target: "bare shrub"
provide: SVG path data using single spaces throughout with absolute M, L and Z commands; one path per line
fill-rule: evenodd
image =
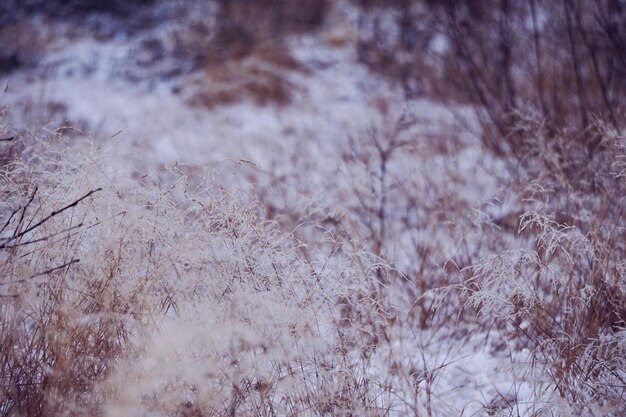
M 472 305 L 509 327 L 511 335 L 531 350 L 536 361 L 546 367 L 555 389 L 574 408 L 591 415 L 619 415 L 624 412 L 623 399 L 626 394 L 623 335 L 626 316 L 623 267 L 624 231 L 620 224 L 624 216 L 624 182 L 613 168 L 623 153 L 623 136 L 600 127 L 601 150 L 595 154 L 594 160 L 574 176 L 569 165 L 577 161 L 576 154 L 586 152 L 576 142 L 563 140 L 558 155 L 551 149 L 541 148 L 528 182 L 526 206 L 528 211 L 521 217 L 519 233 L 530 238 L 525 249 L 504 252 L 487 258 L 471 268 L 473 276 L 467 287 Z M 530 131 L 529 136 L 540 132 Z
M 623 98 L 625 66 L 623 60 L 626 36 L 623 30 L 624 8 L 619 2 L 576 0 L 557 2 L 530 0 L 525 2 L 499 1 L 443 1 L 406 0 L 402 1 L 358 1 L 361 8 L 359 50 L 363 62 L 401 82 L 407 95 L 424 94 L 449 100 L 473 103 L 483 123 L 483 135 L 486 146 L 498 155 L 524 157 L 524 138 L 516 133 L 516 109 L 531 105 L 540 112 L 550 133 L 544 136 L 544 140 L 551 141 L 562 128 L 577 129 L 580 133 L 574 137 L 592 153 L 598 144 L 597 138 L 587 133 L 587 129 L 598 115 L 614 127 L 623 127 L 625 104 Z

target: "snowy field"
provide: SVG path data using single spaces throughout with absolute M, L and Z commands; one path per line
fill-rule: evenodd
M 543 217 L 553 202 L 548 183 L 541 183 L 536 171 L 516 167 L 484 146 L 482 125 L 474 106 L 425 95 L 408 98 L 399 84 L 358 60 L 359 8 L 349 1 L 332 1 L 323 24 L 312 32 L 286 34 L 279 43 L 267 42 L 241 58 L 222 57 L 210 52 L 221 14 L 214 2 L 156 2 L 129 19 L 96 13 L 58 19 L 36 13 L 8 23 L 0 31 L 1 48 L 19 53 L 20 66 L 0 73 L 1 136 L 20 138 L 4 143 L 2 223 L 3 298 L 15 301 L 0 308 L 28 336 L 10 339 L 8 323 L 3 325 L 2 415 L 206 416 L 211 415 L 481 416 L 616 415 L 625 409 L 623 359 L 573 372 L 570 384 L 593 384 L 587 375 L 608 373 L 604 398 L 594 389 L 570 398 L 561 385 L 566 379 L 555 337 L 537 341 L 568 310 L 537 313 L 529 306 L 552 302 L 574 288 L 583 305 L 591 305 L 595 286 L 574 287 L 577 268 L 595 257 L 599 238 Z M 606 267 L 626 294 L 623 240 Z M 623 325 L 614 335 L 595 333 L 614 352 L 626 350 Z M 35 370 L 32 376 L 10 372 L 8 351 Z M 436 55 L 453 47 L 440 37 L 429 46 Z M 51 386 L 43 397 L 21 388 L 22 384 Z M 614 229 L 617 242 L 624 233 L 623 223 Z M 23 158 L 11 165 L 4 154 Z

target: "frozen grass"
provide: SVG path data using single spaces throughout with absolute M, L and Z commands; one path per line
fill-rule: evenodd
M 521 212 L 518 236 L 495 224 L 488 214 L 450 225 L 445 218 L 456 218 L 471 209 L 461 195 L 429 213 L 427 203 L 442 204 L 441 197 L 425 195 L 420 183 L 402 179 L 407 157 L 411 158 L 411 119 L 404 116 L 385 128 L 369 130 L 365 139 L 347 141 L 348 154 L 340 157 L 348 178 L 326 188 L 342 200 L 334 212 L 320 205 L 304 219 L 296 204 L 285 205 L 280 216 L 269 216 L 268 204 L 258 200 L 259 183 L 241 187 L 240 175 L 262 178 L 267 175 L 248 163 L 224 162 L 207 166 L 177 165 L 147 175 L 111 167 L 107 149 L 69 143 L 59 132 L 17 137 L 2 144 L 7 154 L 2 179 L 3 207 L 2 252 L 2 413 L 6 415 L 349 415 L 567 415 L 573 411 L 589 415 L 618 415 L 624 411 L 624 343 L 623 186 L 623 135 L 599 126 L 604 145 L 587 167 L 594 176 L 566 177 L 564 166 L 545 168 L 546 163 L 562 164 L 547 151 L 510 183 L 509 193 L 519 193 L 514 209 Z M 421 211 L 424 224 L 441 222 L 425 235 L 411 235 L 417 228 L 406 215 L 411 207 Z M 541 132 L 528 130 L 529 144 Z M 451 177 L 450 182 L 467 191 L 467 186 Z M 268 195 L 281 196 L 281 187 Z
M 7 100 L 18 104 L 1 121 L 0 275 L 0 414 L 11 416 L 85 415 L 132 416 L 284 415 L 459 416 L 620 416 L 625 413 L 626 299 L 624 206 L 626 146 L 624 132 L 598 118 L 583 131 L 555 127 L 532 110 L 515 110 L 499 156 L 487 151 L 483 120 L 473 114 L 474 107 L 399 98 L 396 87 L 356 63 L 357 7 L 336 2 L 337 11 L 322 32 L 281 39 L 282 51 L 257 50 L 224 64 L 172 76 L 169 69 L 196 62 L 199 26 L 156 26 L 127 39 L 108 37 L 105 49 L 101 39 L 72 32 L 76 42 L 55 41 L 41 68 L 12 75 Z M 54 130 L 11 128 L 9 120 L 36 127 L 41 107 L 77 121 L 103 137 L 95 146 L 83 133 L 66 127 Z M 286 81 L 288 101 L 257 102 L 249 90 L 270 97 L 274 79 Z M 155 64 L 143 40 L 185 55 Z M 506 155 L 507 140 L 515 140 L 516 152 Z M 200 94 L 218 101 L 193 102 Z M 593 137 L 593 147 L 586 146 L 582 137 Z M 241 69 L 240 78 L 229 76 L 232 69 Z

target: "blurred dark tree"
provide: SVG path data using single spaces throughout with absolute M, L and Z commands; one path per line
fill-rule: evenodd
M 23 16 L 37 13 L 59 18 L 69 18 L 79 16 L 83 16 L 90 13 L 106 13 L 122 17 L 126 16 L 136 10 L 137 8 L 154 4 L 156 0 L 2 0 L 0 3 L 0 22 L 5 21 L 13 21 L 22 18 Z
M 538 110 L 545 121 L 547 138 L 562 130 L 578 131 L 577 139 L 591 156 L 599 143 L 589 128 L 598 118 L 615 127 L 623 128 L 626 109 L 626 0 L 352 0 L 360 9 L 358 54 L 362 62 L 400 82 L 408 96 L 423 94 L 464 103 L 475 104 L 480 111 L 486 145 L 499 155 L 512 153 L 521 159 L 526 155 L 523 139 L 516 136 L 517 110 L 531 106 Z

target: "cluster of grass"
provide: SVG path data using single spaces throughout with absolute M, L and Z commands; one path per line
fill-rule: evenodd
M 367 131 L 366 140 L 351 139 L 337 161 L 348 181 L 336 181 L 336 197 L 344 199 L 341 210 L 310 209 L 305 215 L 286 207 L 271 221 L 267 203 L 229 177 L 255 173 L 256 167 L 229 162 L 206 167 L 176 166 L 150 174 L 114 172 L 105 150 L 68 145 L 61 134 L 19 136 L 1 143 L 6 153 L 2 179 L 2 328 L 2 415 L 46 415 L 448 415 L 462 411 L 443 407 L 448 398 L 437 390 L 438 378 L 450 362 L 430 360 L 433 349 L 471 341 L 474 335 L 496 333 L 512 351 L 528 351 L 532 360 L 524 365 L 535 374 L 522 381 L 538 390 L 532 406 L 504 393 L 482 404 L 484 412 L 508 415 L 565 415 L 573 411 L 588 415 L 618 415 L 624 411 L 624 321 L 626 292 L 624 270 L 624 136 L 605 126 L 596 127 L 603 142 L 583 173 L 568 166 L 580 158 L 581 148 L 563 136 L 558 149 L 537 149 L 540 155 L 509 181 L 508 193 L 516 198 L 513 211 L 521 213 L 518 230 L 496 224 L 496 217 L 460 219 L 471 208 L 471 196 L 449 201 L 455 190 L 437 189 L 426 195 L 433 182 L 407 181 L 405 169 L 418 145 L 409 132 L 414 122 L 403 116 L 386 128 Z M 529 147 L 543 146 L 541 123 L 529 117 L 524 125 Z
M 461 316 L 477 318 L 480 329 L 497 329 L 501 338 L 516 343 L 516 350 L 529 349 L 535 366 L 546 371 L 548 383 L 539 390 L 554 392 L 579 415 L 619 415 L 625 412 L 624 336 L 626 295 L 624 291 L 624 182 L 623 169 L 624 147 L 624 50 L 623 5 L 612 1 L 514 2 L 427 2 L 417 1 L 383 2 L 361 2 L 363 31 L 359 44 L 362 61 L 400 81 L 409 96 L 415 92 L 410 88 L 425 81 L 440 98 L 471 103 L 475 109 L 484 147 L 504 163 L 510 175 L 499 179 L 507 191 L 494 200 L 500 211 L 474 205 L 485 213 L 486 227 L 478 239 L 471 239 L 471 228 L 454 237 L 468 242 L 465 254 L 449 257 L 457 271 L 447 270 L 447 305 L 454 304 L 449 295 L 457 294 Z M 551 413 L 558 408 L 552 399 L 546 406 L 537 405 L 530 414 Z M 447 211 L 460 217 L 472 209 L 471 205 L 459 210 L 458 198 Z M 444 49 L 433 51 L 431 43 L 437 36 L 447 41 Z M 436 74 L 423 80 L 423 66 Z M 414 187 L 409 195 L 423 197 Z M 404 177 L 396 187 L 407 188 Z M 523 414 L 522 410 L 507 410 L 512 414 Z M 443 259 L 438 252 L 434 261 Z M 385 162 L 386 152 L 378 160 Z
M 624 151 L 624 134 L 599 125 L 597 132 L 602 144 L 592 158 L 570 137 L 559 137 L 559 152 L 544 148 L 520 181 L 524 188 L 519 194 L 524 197 L 519 225 L 520 238 L 526 242 L 520 247 L 490 255 L 468 269 L 472 277 L 463 284 L 463 291 L 476 309 L 509 337 L 532 352 L 534 360 L 547 371 L 552 388 L 578 413 L 585 415 L 619 415 L 625 412 L 626 379 L 624 358 L 626 346 L 624 342 L 626 313 L 624 278 L 625 231 L 624 226 L 626 186 L 621 168 Z M 536 135 L 541 135 L 541 125 L 530 122 L 529 140 L 537 146 Z
M 2 415 L 233 415 L 291 415 L 333 413 L 337 410 L 372 410 L 380 406 L 361 386 L 350 359 L 351 349 L 368 329 L 354 330 L 337 309 L 338 304 L 367 313 L 374 308 L 367 287 L 371 270 L 360 251 L 337 241 L 331 254 L 310 258 L 302 243 L 265 220 L 263 207 L 244 194 L 208 180 L 213 177 L 227 178 L 228 166 L 202 168 L 181 166 L 129 180 L 130 172 L 116 176 L 98 151 L 65 147 L 57 134 L 44 138 L 15 138 L 10 145 L 21 150 L 3 168 L 2 186 L 3 200 L 1 308 L 2 368 Z
M 10 416 L 94 415 L 232 416 L 237 415 L 410 415 L 439 416 L 476 414 L 526 416 L 561 415 L 618 416 L 626 413 L 626 227 L 626 139 L 619 90 L 622 67 L 606 48 L 594 56 L 593 47 L 553 56 L 554 73 L 567 73 L 570 60 L 578 62 L 567 89 L 545 74 L 545 64 L 554 46 L 548 41 L 559 30 L 572 32 L 568 42 L 613 40 L 613 53 L 621 48 L 621 32 L 610 25 L 616 11 L 607 5 L 601 31 L 586 31 L 589 2 L 564 1 L 563 9 L 530 0 L 519 14 L 504 1 L 490 13 L 469 14 L 466 2 L 439 7 L 451 45 L 448 58 L 452 77 L 478 98 L 472 104 L 477 116 L 443 128 L 427 129 L 412 112 L 395 112 L 392 105 L 380 104 L 381 122 L 352 133 L 329 154 L 295 154 L 291 169 L 278 175 L 240 161 L 156 169 L 147 173 L 124 169 L 105 147 L 90 146 L 81 136 L 67 137 L 62 130 L 32 135 L 1 125 L 0 232 L 0 414 Z M 445 375 L 462 344 L 477 348 L 481 337 L 496 360 L 504 350 L 521 373 L 511 372 L 511 391 L 486 389 L 479 406 L 459 397 L 467 393 L 467 382 L 451 384 Z M 535 57 L 523 63 L 508 30 L 493 28 L 522 16 L 531 18 L 522 33 L 534 39 Z M 243 30 L 256 9 L 243 1 L 221 11 L 236 16 L 222 30 Z M 407 13 L 419 9 L 414 2 L 362 2 L 363 9 L 402 6 Z M 479 46 L 502 56 L 500 62 L 486 60 L 482 68 L 470 52 Z M 536 12 L 538 7 L 563 25 L 540 32 Z M 314 16 L 326 2 L 307 1 Z M 528 72 L 516 77 L 514 68 L 528 68 Z M 520 104 L 534 100 L 534 111 Z M 488 22 L 483 28 L 466 22 Z M 549 98 L 544 86 L 554 85 Z

